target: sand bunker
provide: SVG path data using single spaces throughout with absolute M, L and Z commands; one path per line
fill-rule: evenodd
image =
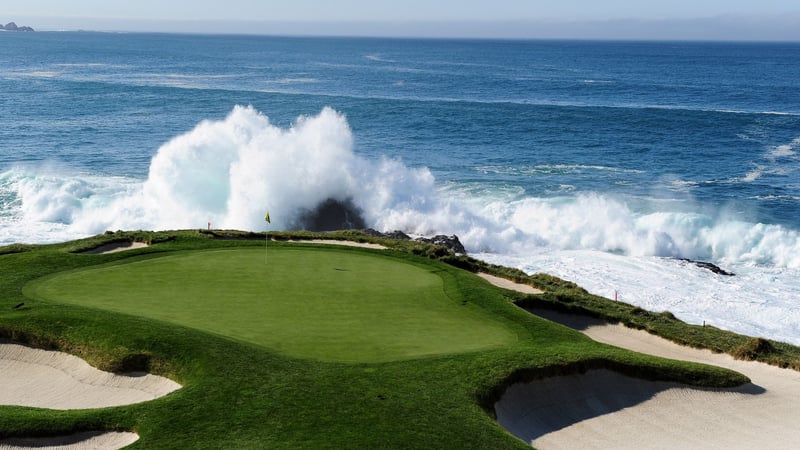
M 118 449 L 130 445 L 139 439 L 138 434 L 127 432 L 110 432 L 104 433 L 88 432 L 86 433 L 79 433 L 68 436 L 44 438 L 11 438 L 0 441 L 0 450 L 11 450 L 35 448 L 39 450 L 67 450 L 100 449 Z
M 99 247 L 81 253 L 84 254 L 107 254 L 114 253 L 148 247 L 149 245 L 143 242 L 117 242 L 99 246 Z M 292 240 L 289 242 L 304 243 L 316 243 L 357 247 L 376 249 L 386 249 L 387 247 L 379 244 L 362 242 L 327 239 L 315 239 L 311 240 Z
M 643 381 L 605 370 L 594 370 L 582 375 L 556 377 L 510 387 L 495 407 L 499 423 L 518 437 L 540 449 L 577 448 L 787 448 L 797 448 L 800 432 L 797 427 L 800 417 L 800 373 L 755 362 L 738 361 L 727 355 L 684 347 L 645 332 L 584 317 L 556 313 L 544 310 L 532 310 L 537 314 L 580 330 L 595 340 L 636 351 L 671 358 L 705 363 L 730 368 L 751 377 L 752 383 L 733 390 L 704 389 L 673 383 Z
M 513 290 L 528 294 L 543 294 L 544 292 L 529 285 L 514 282 L 507 279 L 484 273 L 477 273 L 478 276 L 486 280 L 493 285 L 506 289 Z
M 60 352 L 41 350 L 5 341 L 0 341 L 0 404 L 65 410 L 110 407 L 142 402 L 161 397 L 180 388 L 179 384 L 166 378 L 149 374 L 143 374 L 139 376 L 125 376 L 102 371 L 91 366 L 80 358 Z
M 329 239 L 314 239 L 312 240 L 292 240 L 289 242 L 302 243 L 317 243 L 333 245 L 338 245 L 355 247 L 377 249 L 386 249 L 388 248 L 380 244 L 350 241 L 339 240 Z
M 114 243 L 106 244 L 93 249 L 81 253 L 88 254 L 107 254 L 114 253 L 148 247 L 148 244 L 143 242 L 118 242 Z

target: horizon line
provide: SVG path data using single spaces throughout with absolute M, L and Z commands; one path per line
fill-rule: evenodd
M 406 35 L 376 35 L 354 34 L 322 34 L 238 32 L 181 31 L 90 29 L 53 29 L 46 28 L 34 30 L 38 33 L 86 33 L 109 34 L 138 34 L 200 36 L 262 37 L 269 38 L 339 39 L 377 39 L 392 40 L 489 41 L 514 41 L 589 42 L 672 43 L 704 43 L 757 44 L 800 44 L 800 38 L 794 39 L 773 39 L 695 38 L 648 38 L 584 37 L 518 37 L 464 36 L 458 35 L 446 36 Z
M 772 17 L 723 16 L 689 19 L 622 19 L 562 21 L 552 20 L 516 20 L 494 21 L 469 20 L 337 21 L 282 20 L 278 21 L 231 19 L 141 19 L 74 17 L 19 17 L 38 31 L 76 31 L 184 34 L 320 37 L 411 38 L 432 39 L 548 40 L 659 41 L 800 42 L 800 14 L 780 17 L 778 22 Z

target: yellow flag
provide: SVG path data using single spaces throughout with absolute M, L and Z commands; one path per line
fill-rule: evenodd
M 270 218 L 269 213 L 267 210 L 265 217 L 265 221 L 268 223 L 270 223 Z

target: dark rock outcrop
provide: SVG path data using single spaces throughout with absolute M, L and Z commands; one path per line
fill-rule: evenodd
M 12 21 L 5 25 L 0 25 L 0 29 L 7 31 L 14 31 L 31 32 L 35 30 L 31 27 L 27 26 L 17 26 L 15 22 Z
M 390 232 L 384 233 L 371 228 L 366 229 L 362 230 L 365 234 L 376 237 L 388 238 L 398 240 L 411 240 L 411 237 L 399 230 L 397 230 Z
M 423 237 L 415 239 L 418 241 L 430 244 L 441 246 L 449 249 L 456 253 L 466 254 L 466 250 L 456 235 L 449 236 L 441 235 L 437 235 L 431 238 L 425 238 Z
M 332 198 L 328 198 L 317 205 L 314 209 L 301 211 L 295 223 L 291 224 L 291 228 L 312 231 L 332 231 L 346 229 L 363 229 L 365 225 L 361 210 L 353 203 L 351 199 L 340 200 Z
M 449 236 L 441 235 L 437 235 L 431 238 L 421 237 L 414 239 L 416 241 L 444 247 L 456 253 L 467 254 L 466 250 L 456 235 Z M 387 238 L 398 240 L 412 240 L 410 236 L 400 230 L 384 233 L 370 228 L 362 230 L 365 234 L 372 236 Z
M 716 274 L 726 276 L 735 276 L 735 274 L 727 271 L 712 263 L 708 262 L 699 261 L 693 260 L 686 258 L 681 258 L 681 261 L 689 262 L 701 268 L 707 269 Z

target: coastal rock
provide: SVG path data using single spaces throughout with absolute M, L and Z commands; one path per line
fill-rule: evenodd
M 363 229 L 365 226 L 365 222 L 362 216 L 362 211 L 353 203 L 352 199 L 348 198 L 343 200 L 332 198 L 328 198 L 317 205 L 314 209 L 301 211 L 296 222 L 291 224 L 291 228 L 313 231 L 332 231 L 346 229 Z
M 681 261 L 689 262 L 701 268 L 707 269 L 716 274 L 726 276 L 735 276 L 735 273 L 729 272 L 712 263 L 708 262 L 699 261 L 693 260 L 686 258 L 682 258 Z
M 456 253 L 466 254 L 467 253 L 465 248 L 456 235 L 449 236 L 443 235 L 437 235 L 430 238 L 422 237 L 414 239 L 415 241 L 444 247 Z M 375 230 L 371 228 L 361 230 L 366 234 L 371 236 L 387 238 L 398 240 L 411 240 L 412 238 L 402 231 L 398 230 L 386 233 Z
M 399 230 L 396 230 L 386 234 L 386 237 L 393 239 L 400 240 L 411 240 L 411 237 Z
M 456 253 L 466 254 L 466 250 L 456 235 L 449 236 L 441 235 L 437 235 L 431 238 L 427 238 L 421 237 L 416 239 L 417 241 L 440 246 L 447 248 L 451 250 Z
M 7 31 L 33 31 L 35 30 L 31 27 L 27 26 L 17 26 L 17 24 L 16 23 L 12 21 L 5 25 L 0 25 L 0 29 Z
M 398 240 L 411 240 L 411 237 L 399 230 L 397 230 L 390 232 L 384 233 L 371 228 L 367 228 L 361 231 L 365 234 L 376 237 L 388 238 Z

